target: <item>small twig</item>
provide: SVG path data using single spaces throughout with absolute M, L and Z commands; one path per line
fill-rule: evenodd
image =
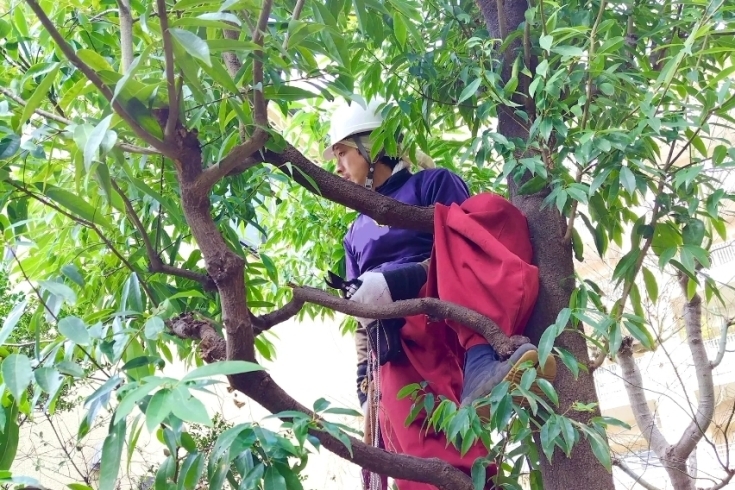
M 109 102 L 113 100 L 113 93 L 109 87 L 105 84 L 96 72 L 79 58 L 74 50 L 68 43 L 49 18 L 39 4 L 37 0 L 26 0 L 26 2 L 38 17 L 40 22 L 70 62 L 86 76 L 97 88 Z M 114 100 L 113 107 L 117 113 L 131 128 L 138 136 L 152 146 L 168 156 L 172 158 L 176 158 L 176 151 L 166 143 L 160 140 L 151 134 L 141 126 L 135 119 L 122 105 L 119 100 Z
M 93 230 L 117 258 L 132 272 L 136 274 L 142 287 L 151 301 L 155 303 L 155 298 L 146 281 L 141 277 L 139 273 L 133 266 L 117 249 L 114 245 L 101 231 L 96 224 L 74 215 L 68 212 L 46 199 L 11 181 L 5 181 L 9 184 L 30 197 L 51 208 L 75 222 Z
M 44 307 L 44 308 L 54 320 L 58 324 L 59 319 L 55 313 L 50 309 L 37 287 L 33 283 L 25 271 L 21 262 L 17 256 L 14 249 L 11 247 L 6 247 L 10 251 L 24 279 L 34 292 L 40 302 Z M 83 346 L 75 346 L 80 349 L 93 364 L 104 374 L 109 377 L 110 376 L 105 370 L 89 353 Z M 48 355 L 38 364 L 42 365 Z M 34 341 L 33 345 L 35 345 Z
M 165 0 L 157 0 L 157 8 L 159 16 L 162 35 L 165 60 L 165 69 L 168 92 L 169 104 L 168 115 L 164 131 L 164 141 L 170 140 L 179 117 L 179 106 L 176 85 L 174 66 L 173 46 L 171 36 L 169 29 Z
M 642 475 L 638 475 L 621 459 L 616 457 L 612 459 L 612 465 L 619 467 L 620 469 L 634 480 L 634 484 L 638 484 L 647 490 L 660 490 L 659 488 L 649 483 L 643 479 Z
M 115 146 L 120 149 L 129 153 L 144 154 L 161 154 L 158 150 L 151 148 L 144 148 L 123 142 L 116 142 Z M 44 118 L 68 125 L 75 124 L 71 120 L 53 113 L 40 109 L 36 109 L 34 112 Z M 26 106 L 27 102 L 20 97 L 14 94 L 9 90 L 0 86 L 0 93 L 22 106 Z
M 564 243 L 570 243 L 572 239 L 573 233 L 573 228 L 578 208 L 578 201 L 574 200 L 571 208 L 566 231 L 564 237 L 563 236 Z M 583 169 L 579 168 L 575 179 L 575 183 L 580 183 L 583 175 Z
M 288 320 L 299 313 L 305 302 L 294 298 L 279 309 L 261 316 L 253 316 L 252 321 L 253 327 L 256 335 Z
M 508 337 L 494 321 L 468 308 L 449 302 L 433 298 L 423 298 L 399 301 L 386 305 L 371 305 L 363 304 L 337 297 L 319 289 L 308 287 L 294 287 L 293 292 L 294 299 L 316 304 L 350 315 L 375 319 L 383 319 L 402 318 L 420 314 L 424 314 L 432 318 L 438 318 L 452 320 L 469 328 L 483 336 L 493 347 L 500 356 L 505 357 L 513 353 L 521 343 L 528 342 L 527 338 L 520 336 Z
M 111 184 L 113 188 L 119 195 L 123 201 L 126 211 L 127 216 L 141 236 L 144 243 L 149 261 L 149 270 L 155 273 L 159 272 L 196 281 L 202 284 L 206 290 L 212 290 L 216 288 L 214 283 L 208 275 L 168 265 L 163 262 L 160 256 L 156 251 L 139 217 L 135 211 L 131 202 L 113 178 Z
M 592 63 L 595 52 L 595 47 L 597 31 L 602 19 L 605 8 L 606 8 L 607 0 L 602 0 L 599 8 L 597 17 L 591 31 L 590 38 L 590 45 L 588 58 Z M 587 73 L 586 98 L 581 124 L 581 129 L 585 130 L 588 119 L 590 104 L 591 106 L 593 78 L 592 80 L 591 67 Z
M 86 484 L 90 484 L 89 475 L 82 472 L 79 468 L 75 462 L 73 457 L 68 450 L 63 440 L 57 430 L 50 416 L 44 410 L 44 415 L 49 423 L 56 438 L 59 443 L 60 447 L 67 457 L 67 460 L 70 461 L 73 467 L 84 481 Z

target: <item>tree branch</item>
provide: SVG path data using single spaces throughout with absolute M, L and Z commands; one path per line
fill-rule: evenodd
M 133 48 L 133 20 L 131 10 L 130 0 L 117 0 L 120 29 L 121 53 L 121 61 L 124 74 L 127 72 L 132 64 L 134 59 Z
M 274 0 L 264 0 L 258 23 L 252 38 L 253 42 L 259 47 L 253 53 L 253 111 L 255 128 L 251 136 L 245 141 L 231 150 L 229 154 L 219 163 L 204 170 L 198 180 L 198 185 L 209 191 L 218 181 L 227 175 L 244 160 L 250 157 L 264 146 L 269 136 L 267 130 L 269 126 L 266 104 L 263 91 L 263 59 L 264 55 L 263 48 L 264 36 Z
M 715 359 L 710 362 L 710 367 L 713 371 L 721 363 L 724 357 L 726 351 L 727 339 L 729 327 L 735 324 L 735 319 L 723 319 L 723 323 L 721 327 L 720 337 L 719 342 L 717 355 Z
M 149 271 L 155 273 L 161 273 L 184 278 L 198 282 L 203 286 L 205 290 L 216 290 L 216 286 L 208 275 L 199 273 L 193 271 L 172 266 L 164 263 L 160 256 L 156 251 L 145 228 L 127 196 L 118 185 L 115 179 L 111 179 L 111 184 L 113 188 L 119 195 L 123 201 L 128 218 L 141 236 L 144 243 L 149 261 Z
M 405 229 L 409 229 L 433 233 L 434 229 L 433 217 L 435 208 L 408 205 L 387 197 L 345 180 L 328 172 L 310 161 L 292 145 L 288 145 L 284 151 L 277 153 L 267 150 L 264 155 L 264 160 L 287 171 L 289 162 L 296 170 L 289 174 L 294 180 L 311 192 L 321 196 L 333 202 L 344 205 L 372 218 L 381 224 Z
M 727 476 L 718 483 L 710 487 L 706 488 L 706 490 L 719 490 L 728 486 L 731 481 L 735 475 L 735 469 L 726 469 Z
M 703 343 L 702 334 L 702 314 L 701 297 L 696 293 L 684 306 L 684 325 L 696 375 L 699 391 L 697 411 L 693 419 L 685 430 L 680 439 L 674 446 L 674 452 L 680 459 L 685 460 L 696 447 L 712 421 L 715 405 L 714 383 L 706 349 Z M 679 272 L 679 283 L 685 295 L 687 294 L 687 286 L 689 277 Z
M 391 453 L 368 445 L 361 441 L 349 436 L 352 452 L 348 450 L 344 443 L 323 431 L 313 429 L 312 434 L 317 437 L 325 448 L 343 458 L 365 469 L 395 478 L 427 483 L 443 490 L 473 490 L 473 485 L 468 476 L 440 459 L 425 459 Z M 288 411 L 297 411 L 318 418 L 315 414 L 292 398 L 263 371 L 243 375 L 230 377 L 231 385 L 273 413 Z M 207 363 L 222 359 L 225 342 L 205 319 L 195 320 L 188 314 L 168 322 L 173 334 L 183 338 L 202 338 L 202 356 Z
M 171 36 L 169 29 L 165 0 L 157 0 L 157 6 L 160 22 L 162 35 L 165 60 L 165 69 L 168 93 L 169 106 L 168 115 L 164 131 L 164 140 L 169 141 L 179 118 L 179 105 L 175 78 L 173 48 Z
M 297 21 L 300 17 L 302 11 L 305 4 L 305 0 L 297 0 L 294 10 L 292 14 L 292 20 Z M 283 49 L 286 50 L 288 46 L 289 36 L 288 32 L 286 32 L 282 46 Z
M 617 357 L 622 370 L 622 376 L 633 414 L 640 431 L 644 438 L 659 457 L 663 458 L 669 445 L 657 426 L 646 400 L 641 373 L 633 358 L 632 343 L 632 337 L 624 338 Z
M 620 469 L 634 480 L 634 484 L 637 484 L 648 490 L 660 490 L 660 488 L 653 485 L 644 480 L 641 475 L 637 475 L 624 461 L 616 457 L 612 459 L 612 464 Z
M 153 155 L 157 155 L 161 152 L 151 148 L 144 148 L 123 142 L 117 140 L 115 147 L 127 152 L 131 153 Z M 66 118 L 50 112 L 41 109 L 37 109 L 33 112 L 43 117 L 53 121 L 68 125 L 74 124 L 74 122 Z M 0 86 L 0 93 L 22 106 L 26 106 L 27 102 L 20 97 L 14 94 L 9 90 Z
M 279 309 L 261 316 L 253 316 L 252 320 L 255 336 L 275 326 L 288 320 L 299 313 L 304 304 L 304 301 L 294 298 Z
M 474 311 L 456 304 L 434 298 L 423 298 L 399 301 L 386 305 L 374 306 L 355 302 L 337 297 L 319 289 L 308 287 L 295 287 L 293 291 L 294 298 L 302 301 L 320 305 L 349 315 L 377 319 L 403 318 L 409 316 L 424 314 L 432 318 L 449 319 L 470 328 L 484 337 L 502 357 L 506 357 L 513 353 L 520 345 L 528 341 L 527 337 L 519 336 L 509 337 L 490 319 Z
M 87 65 L 77 56 L 75 52 L 48 17 L 40 6 L 37 0 L 26 0 L 26 2 L 38 17 L 41 23 L 53 39 L 70 62 L 86 76 L 98 89 L 109 102 L 113 100 L 113 94 L 109 87 L 104 83 L 94 70 Z M 141 127 L 138 123 L 127 111 L 117 98 L 112 105 L 116 112 L 122 118 L 140 138 L 169 157 L 174 158 L 176 155 L 176 151 L 163 141 L 160 140 Z
M 151 301 L 155 303 L 155 298 L 147 283 L 133 266 L 117 249 L 114 245 L 101 231 L 96 224 L 74 215 L 66 211 L 42 197 L 11 181 L 5 181 L 5 182 L 32 198 L 51 208 L 75 222 L 93 230 L 117 258 L 132 272 L 136 274 L 142 287 Z

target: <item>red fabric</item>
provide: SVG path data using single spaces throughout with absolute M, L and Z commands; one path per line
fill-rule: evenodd
M 532 252 L 526 218 L 506 200 L 496 195 L 480 194 L 470 198 L 461 205 L 445 206 L 437 203 L 435 210 L 435 241 L 427 283 L 420 295 L 427 297 L 436 297 L 468 307 L 491 318 L 509 335 L 522 333 L 538 294 L 538 269 L 531 264 Z M 462 370 L 465 350 L 475 345 L 488 343 L 483 338 L 465 326 L 450 322 L 428 323 L 424 314 L 407 318 L 401 333 L 405 356 L 381 367 L 380 374 L 381 393 L 380 420 L 386 450 L 421 457 L 437 457 L 468 473 L 475 459 L 486 456 L 487 452 L 481 443 L 476 444 L 464 457 L 441 435 L 421 429 L 425 412 L 406 428 L 405 421 L 411 409 L 411 399 L 398 400 L 396 394 L 406 385 L 428 381 L 428 390 L 437 396 L 442 395 L 458 404 L 463 382 Z M 398 490 L 429 490 L 435 487 L 426 484 L 398 480 Z M 488 475 L 494 474 L 494 468 L 488 468 Z

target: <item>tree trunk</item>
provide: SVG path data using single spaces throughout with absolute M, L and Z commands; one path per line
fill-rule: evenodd
M 574 268 L 571 244 L 565 241 L 566 221 L 554 206 L 541 207 L 546 194 L 518 195 L 516 183 L 509 181 L 511 202 L 522 211 L 528 219 L 534 254 L 534 263 L 539 267 L 540 287 L 538 299 L 525 333 L 536 344 L 546 328 L 555 323 L 557 315 L 563 308 L 568 307 L 571 294 L 574 288 Z M 575 447 L 570 458 L 565 458 L 560 451 L 555 451 L 553 464 L 541 455 L 541 469 L 545 490 L 587 490 L 591 488 L 598 490 L 615 490 L 612 475 L 599 463 L 587 441 L 583 439 Z M 499 39 L 518 28 L 524 20 L 528 2 L 520 0 L 477 0 L 491 36 Z M 559 395 L 560 413 L 567 412 L 574 402 L 599 403 L 592 375 L 581 371 L 577 381 L 568 369 L 561 367 L 558 372 L 555 385 Z M 507 138 L 528 139 L 529 133 L 513 116 L 513 109 L 501 106 L 498 111 L 499 124 L 498 131 Z M 556 340 L 556 345 L 569 351 L 581 362 L 586 363 L 589 357 L 585 340 L 581 335 L 565 332 Z M 507 81 L 513 59 L 522 47 L 520 39 L 509 47 L 504 56 L 503 78 Z M 600 412 L 568 412 L 577 420 L 584 423 Z M 544 454 L 537 440 L 540 455 Z M 526 87 L 527 83 L 521 83 L 518 87 Z M 500 4 L 502 11 L 499 16 L 498 8 Z

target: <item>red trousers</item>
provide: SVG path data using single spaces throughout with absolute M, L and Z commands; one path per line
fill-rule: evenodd
M 470 308 L 494 320 L 507 335 L 521 334 L 534 306 L 538 293 L 538 269 L 532 265 L 532 251 L 526 218 L 504 198 L 490 194 L 482 194 L 471 197 L 460 206 L 435 205 L 435 240 L 427 282 L 421 294 L 426 297 L 434 297 Z M 463 456 L 442 435 L 421 428 L 426 415 L 424 411 L 409 426 L 404 425 L 413 404 L 410 398 L 398 399 L 396 395 L 404 387 L 412 383 L 428 382 L 427 390 L 435 395 L 436 400 L 441 395 L 459 404 L 463 382 L 464 352 L 472 346 L 488 343 L 484 338 L 465 326 L 449 321 L 429 323 L 424 315 L 407 318 L 401 334 L 405 356 L 380 367 L 381 400 L 379 414 L 383 441 L 387 450 L 424 458 L 438 457 L 469 474 L 475 459 L 487 456 L 487 451 L 480 441 Z M 398 480 L 399 490 L 427 490 L 436 488 L 427 484 Z M 495 474 L 493 467 L 488 469 L 488 476 Z

